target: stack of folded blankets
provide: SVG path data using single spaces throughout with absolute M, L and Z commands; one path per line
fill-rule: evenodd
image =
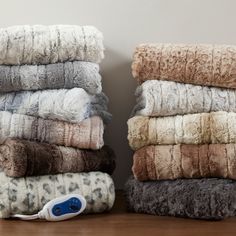
M 102 93 L 101 80 L 98 63 L 104 58 L 103 36 L 97 29 L 91 26 L 76 26 L 62 25 L 44 26 L 37 25 L 33 26 L 18 26 L 0 29 L 0 145 L 0 218 L 7 218 L 14 214 L 32 214 L 41 210 L 45 203 L 57 197 L 71 193 L 82 194 L 88 202 L 84 213 L 97 213 L 110 210 L 113 205 L 115 196 L 113 181 L 108 174 L 112 174 L 115 167 L 114 153 L 108 146 L 104 146 L 103 139 L 104 124 L 108 123 L 111 117 L 107 110 L 108 98 Z
M 218 45 L 153 44 L 152 44 L 142 44 L 136 48 L 132 69 L 133 76 L 138 80 L 139 86 L 136 91 L 137 103 L 133 111 L 133 117 L 128 120 L 128 137 L 131 148 L 135 150 L 132 169 L 134 177 L 129 178 L 125 188 L 128 207 L 130 211 L 166 216 L 174 216 L 201 219 L 217 220 L 236 215 L 236 70 L 236 46 Z

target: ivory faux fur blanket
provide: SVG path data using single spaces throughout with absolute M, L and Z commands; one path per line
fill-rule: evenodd
M 79 123 L 75 124 L 59 121 L 47 120 L 30 116 L 17 114 L 13 114 L 8 112 L 0 112 L 0 143 L 2 143 L 8 138 L 18 138 L 28 140 L 44 142 L 57 145 L 68 146 L 85 149 L 100 149 L 104 145 L 103 138 L 104 127 L 103 122 L 100 117 L 96 116 L 86 119 Z
M 73 61 L 79 60 L 80 61 L 87 61 L 99 63 L 104 56 L 103 50 L 104 50 L 102 33 L 92 26 L 61 25 L 53 25 L 49 26 L 37 25 L 32 26 L 26 25 L 22 25 L 18 26 L 14 26 L 0 29 L 0 64 L 9 65 L 32 64 L 50 64 L 58 62 Z
M 150 145 L 163 144 L 194 144 L 217 143 L 236 143 L 236 113 L 230 112 L 222 112 L 221 111 L 217 112 L 205 113 L 182 115 L 165 117 L 153 118 L 141 116 L 136 116 L 128 120 L 128 137 L 129 143 L 132 149 L 136 150 L 144 146 Z
M 194 84 L 211 86 L 215 86 L 231 88 L 236 88 L 236 46 L 226 45 L 213 45 L 201 44 L 197 45 L 185 44 L 141 44 L 135 49 L 134 58 L 132 66 L 132 72 L 134 77 L 141 83 L 147 80 L 157 79 L 164 80 L 174 80 L 172 81 Z
M 144 147 L 136 151 L 133 158 L 133 166 L 132 168 L 135 178 L 140 181 L 151 180 L 166 179 L 189 178 L 194 178 L 215 177 L 236 179 L 236 144 L 212 144 L 194 145 L 183 144 L 179 145 L 152 145 Z
M 62 88 L 69 89 L 76 87 L 82 88 L 91 94 L 101 93 L 102 89 L 101 82 L 101 77 L 99 73 L 99 65 L 95 63 L 80 61 L 74 61 L 72 62 L 59 63 L 44 65 L 30 65 L 10 66 L 0 65 L 0 92 L 8 92 L 26 90 L 58 89 Z
M 94 116 L 99 116 L 107 123 L 111 118 L 111 114 L 107 112 L 108 99 L 103 93 L 95 95 L 90 95 L 80 88 L 75 88 L 68 90 L 64 89 L 56 90 L 46 90 L 31 92 L 33 91 L 28 91 L 16 92 L 0 94 L 0 111 L 8 111 L 14 113 L 33 116 L 40 117 L 44 119 L 61 120 L 74 123 L 77 123 L 89 117 Z
M 32 214 L 36 213 L 43 208 L 44 205 L 49 201 L 57 197 L 69 194 L 80 194 L 84 196 L 87 201 L 87 205 L 84 213 L 98 213 L 110 210 L 113 205 L 115 197 L 114 185 L 112 179 L 108 174 L 99 172 L 79 173 L 70 173 L 54 175 L 47 175 L 34 177 L 16 178 L 7 177 L 2 171 L 0 174 L 0 218 L 7 218 L 14 214 Z
M 188 84 L 178 83 L 170 81 L 149 80 L 145 82 L 137 88 L 136 92 L 137 100 L 137 104 L 133 111 L 133 115 L 152 116 L 167 116 L 179 114 L 185 114 L 218 111 L 236 112 L 236 90 L 230 89 L 225 89 L 203 86 L 192 85 Z
M 7 139 L 0 147 L 0 166 L 4 171 L 7 176 L 14 177 L 34 176 L 41 175 L 74 172 L 83 172 L 98 171 L 105 172 L 109 174 L 112 174 L 115 167 L 115 156 L 113 150 L 107 146 L 105 146 L 99 150 L 85 150 L 43 143 L 29 141 L 18 139 Z
M 199 179 L 187 179 L 165 180 L 141 182 L 136 180 L 132 177 L 127 182 L 125 189 L 128 210 L 139 213 L 144 213 L 162 216 L 171 216 L 192 218 L 210 220 L 217 220 L 236 215 L 236 182 L 228 179 L 207 178 Z

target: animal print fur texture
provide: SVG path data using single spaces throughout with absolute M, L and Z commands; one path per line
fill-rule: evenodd
M 87 202 L 87 205 L 84 213 L 99 213 L 110 210 L 114 203 L 115 197 L 114 184 L 110 176 L 107 174 L 99 172 L 79 173 L 70 173 L 54 175 L 47 175 L 34 177 L 16 178 L 7 177 L 3 172 L 0 172 L 0 218 L 7 218 L 14 214 L 33 214 L 41 210 L 46 203 L 54 198 L 69 194 L 80 194 L 84 196 Z

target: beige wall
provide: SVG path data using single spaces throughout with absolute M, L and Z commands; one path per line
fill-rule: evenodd
M 17 0 L 13 1 L 9 0 L 0 0 L 0 27 L 4 27 L 19 24 L 61 24 L 96 25 L 103 33 L 105 38 L 106 54 L 106 58 L 102 64 L 102 70 L 104 90 L 110 99 L 110 110 L 113 115 L 113 123 L 107 127 L 106 137 L 107 143 L 111 145 L 115 150 L 117 155 L 117 168 L 114 176 L 117 188 L 121 188 L 130 173 L 132 157 L 126 138 L 127 134 L 127 129 L 126 122 L 134 103 L 134 98 L 133 94 L 136 86 L 135 82 L 131 75 L 130 68 L 132 52 L 137 44 L 141 42 L 167 42 L 200 43 L 215 43 L 236 44 L 236 0 L 116 0 L 21 0 Z

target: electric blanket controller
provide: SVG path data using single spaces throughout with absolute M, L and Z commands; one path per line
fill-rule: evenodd
M 50 201 L 45 205 L 41 211 L 34 215 L 21 215 L 17 214 L 12 216 L 18 218 L 19 218 L 23 220 L 44 219 L 48 220 L 49 221 L 60 221 L 68 219 L 78 215 L 84 211 L 86 207 L 86 201 L 84 197 L 78 194 L 71 194 L 64 196 L 54 199 Z

